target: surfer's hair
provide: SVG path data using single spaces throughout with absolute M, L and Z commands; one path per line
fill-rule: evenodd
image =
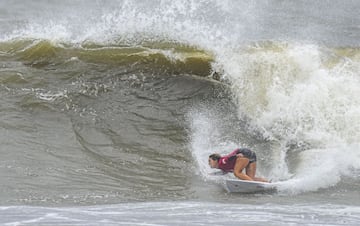
M 208 157 L 215 161 L 218 161 L 221 157 L 221 155 L 216 153 L 212 154 Z

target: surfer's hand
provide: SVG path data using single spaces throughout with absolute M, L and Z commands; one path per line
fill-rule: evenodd
M 222 171 L 219 171 L 215 172 L 209 173 L 209 175 L 222 175 L 226 174 L 226 173 Z

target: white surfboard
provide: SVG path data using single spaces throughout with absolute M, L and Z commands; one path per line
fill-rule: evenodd
M 235 179 L 226 179 L 224 185 L 225 189 L 229 192 L 240 193 L 253 193 L 270 192 L 274 192 L 276 191 L 276 187 L 274 184 L 270 183 L 261 182 L 255 181 L 250 181 Z

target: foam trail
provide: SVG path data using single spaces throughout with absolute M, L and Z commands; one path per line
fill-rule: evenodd
M 306 191 L 315 191 L 321 188 L 328 188 L 334 186 L 341 181 L 342 176 L 355 177 L 353 169 L 360 169 L 360 153 L 356 153 L 359 148 L 358 144 L 350 147 L 341 147 L 325 150 L 326 154 L 324 154 L 324 150 L 318 149 L 312 149 L 302 153 L 301 156 L 301 162 L 296 171 L 295 177 L 289 180 L 279 183 L 279 189 L 281 192 L 295 194 Z

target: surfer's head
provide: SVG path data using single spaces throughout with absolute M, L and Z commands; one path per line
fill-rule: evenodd
M 214 153 L 215 154 L 211 154 L 209 157 L 209 158 L 208 162 L 210 167 L 213 168 L 218 168 L 218 162 L 221 157 L 220 154 Z

